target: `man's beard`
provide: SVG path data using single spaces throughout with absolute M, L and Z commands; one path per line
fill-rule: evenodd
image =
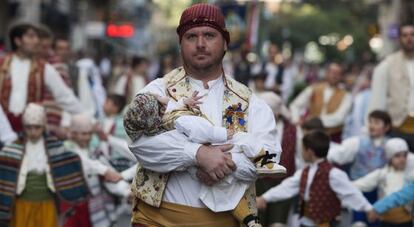
M 209 62 L 202 64 L 191 64 L 193 65 L 189 66 L 195 70 L 202 72 L 208 72 L 216 66 L 220 65 L 222 61 L 223 57 L 216 57 L 218 58 L 214 58 Z M 190 65 L 186 64 L 184 64 L 188 66 Z M 224 57 L 224 54 L 223 55 Z
M 409 53 L 414 53 L 414 43 L 412 43 L 408 45 L 401 44 L 401 47 L 404 52 Z

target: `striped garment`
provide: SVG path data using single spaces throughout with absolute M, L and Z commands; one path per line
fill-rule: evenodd
M 14 201 L 17 188 L 17 182 L 19 174 L 19 171 L 23 157 L 24 151 L 24 146 L 20 143 L 15 143 L 4 147 L 0 152 L 0 226 L 7 226 L 11 218 L 12 209 Z
M 81 161 L 78 155 L 72 152 L 65 150 L 62 142 L 52 137 L 46 137 L 45 143 L 48 158 L 57 198 L 69 202 L 75 202 L 84 200 L 88 194 L 88 189 L 86 185 L 82 170 Z M 0 226 L 8 226 L 11 217 L 13 204 L 16 196 L 17 183 L 25 148 L 23 141 L 19 141 L 6 146 L 0 151 Z
M 81 161 L 80 157 L 76 153 L 72 152 L 66 150 L 63 145 L 63 141 L 52 138 L 47 138 L 46 143 L 46 150 L 48 151 L 49 163 L 54 184 L 58 198 L 66 201 L 67 202 L 76 202 L 85 199 L 88 193 L 88 189 L 84 178 Z

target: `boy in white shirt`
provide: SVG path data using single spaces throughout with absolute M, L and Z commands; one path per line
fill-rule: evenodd
M 304 148 L 302 151 L 303 158 L 309 165 L 303 169 L 297 171 L 293 176 L 286 179 L 279 185 L 269 190 L 261 196 L 256 199 L 258 209 L 266 209 L 266 203 L 284 200 L 299 195 L 300 199 L 299 207 L 301 216 L 300 222 L 302 226 L 330 226 L 337 221 L 337 217 L 341 214 L 341 206 L 349 207 L 357 210 L 368 211 L 372 209 L 371 204 L 363 197 L 362 193 L 355 188 L 349 180 L 346 173 L 337 168 L 333 167 L 326 159 L 329 148 L 330 137 L 322 131 L 311 131 L 305 135 L 302 141 Z
M 385 167 L 387 161 L 385 149 L 385 144 L 388 139 L 388 134 L 391 129 L 391 118 L 387 112 L 378 110 L 374 110 L 369 114 L 368 123 L 368 135 L 364 135 L 352 137 L 345 140 L 337 147 L 329 151 L 327 158 L 330 162 L 341 165 L 350 165 L 349 175 L 351 180 L 356 180 L 379 168 Z M 353 222 L 363 222 L 368 224 L 365 213 L 361 212 L 353 212 Z M 363 192 L 364 196 L 372 203 L 377 200 L 377 193 L 375 188 L 370 192 Z
M 219 144 L 224 143 L 229 140 L 235 145 L 231 152 L 242 152 L 253 161 L 256 163 L 257 171 L 258 175 L 283 175 L 287 172 L 284 167 L 279 165 L 273 160 L 277 155 L 271 151 L 266 151 L 258 147 L 254 147 L 242 142 L 247 140 L 248 134 L 244 133 L 240 133 L 234 134 L 233 130 L 215 126 L 207 118 L 197 107 L 202 97 L 198 96 L 198 92 L 194 92 L 193 97 L 180 99 L 176 102 L 168 98 L 150 94 L 139 94 L 134 98 L 134 103 L 140 111 L 133 116 L 137 119 L 138 125 L 130 126 L 124 121 L 126 131 L 133 141 L 143 135 L 151 136 L 159 134 L 163 132 L 176 129 L 180 133 L 184 134 L 190 141 L 202 144 Z M 247 200 L 243 196 L 249 184 L 239 181 L 232 176 L 228 176 L 219 183 L 211 187 L 203 185 L 200 192 L 200 200 L 210 209 L 215 212 L 219 212 L 233 210 L 233 215 L 241 222 L 246 224 L 258 218 L 248 212 Z M 190 168 L 186 170 L 196 178 L 197 168 Z

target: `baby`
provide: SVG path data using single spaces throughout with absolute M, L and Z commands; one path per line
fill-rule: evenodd
M 258 176 L 276 176 L 286 174 L 286 169 L 275 162 L 276 155 L 275 151 L 267 151 L 256 144 L 253 146 L 245 142 L 249 140 L 249 134 L 242 132 L 235 132 L 231 129 L 214 125 L 200 110 L 198 106 L 202 97 L 198 95 L 198 92 L 194 92 L 192 96 L 188 98 L 183 98 L 175 101 L 170 98 L 147 93 L 143 94 L 138 94 L 131 105 L 136 105 L 137 112 L 133 114 L 134 124 L 132 125 L 125 121 L 125 130 L 132 140 L 137 140 L 141 135 L 151 136 L 175 129 L 187 137 L 192 142 L 202 144 L 215 144 L 231 143 L 235 146 L 230 152 L 242 152 L 251 160 L 255 163 Z M 217 212 L 226 211 L 217 207 L 219 203 L 223 204 L 223 200 L 217 199 L 217 189 L 223 196 L 219 198 L 239 198 L 233 209 L 233 213 L 238 220 L 247 224 L 257 218 L 252 214 L 248 213 L 247 202 L 243 195 L 248 186 L 247 184 L 234 184 L 232 179 L 228 177 L 212 187 L 203 186 L 200 194 L 200 198 L 210 210 Z M 189 173 L 196 178 L 197 169 L 195 167 L 187 169 Z M 247 212 L 240 212 L 242 210 Z

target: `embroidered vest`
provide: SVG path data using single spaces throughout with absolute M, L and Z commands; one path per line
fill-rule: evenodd
M 359 149 L 354 162 L 351 167 L 350 172 L 350 179 L 355 180 L 366 175 L 372 171 L 376 169 L 381 168 L 386 165 L 387 161 L 384 146 L 386 139 L 382 143 L 379 147 L 374 146 L 373 142 L 371 138 L 367 136 L 364 136 L 360 138 Z
M 313 93 L 311 99 L 310 113 L 311 117 L 318 117 L 321 113 L 324 106 L 324 91 L 328 85 L 326 84 L 328 83 L 318 83 L 313 86 Z M 333 94 L 327 104 L 326 109 L 326 110 L 328 114 L 333 113 L 338 109 L 346 93 L 346 91 L 342 89 L 336 88 L 338 89 L 335 89 Z
M 48 137 L 45 141 L 46 152 L 48 157 L 48 162 L 50 166 L 50 171 L 53 181 L 57 198 L 71 203 L 77 202 L 85 199 L 88 193 L 83 174 L 81 162 L 79 156 L 72 152 L 66 150 L 63 146 L 63 142 L 52 137 Z M 17 189 L 17 183 L 20 169 L 25 150 L 24 141 L 20 141 L 6 146 L 0 151 L 0 223 L 4 222 L 8 223 L 11 217 L 12 209 Z
M 333 166 L 326 161 L 319 163 L 319 165 L 309 189 L 309 201 L 305 202 L 305 193 L 308 176 L 310 167 L 309 166 L 304 169 L 301 176 L 300 183 L 300 205 L 299 207 L 301 216 L 305 216 L 311 219 L 318 224 L 323 223 L 329 222 L 333 220 L 340 215 L 341 208 L 341 204 L 335 193 L 331 188 L 329 184 L 329 174 Z
M 284 120 L 283 133 L 281 144 L 282 148 L 282 151 L 280 159 L 280 164 L 285 167 L 286 167 L 287 171 L 286 177 L 282 178 L 284 179 L 294 174 L 296 169 L 295 164 L 296 142 L 297 137 L 296 132 L 296 127 L 290 123 L 286 120 Z
M 247 131 L 247 122 L 249 99 L 251 95 L 251 91 L 246 87 L 238 82 L 228 77 L 223 77 L 225 88 L 222 107 L 223 113 L 223 118 L 222 125 L 227 128 L 232 128 L 236 131 Z M 138 165 L 136 176 L 132 184 L 132 192 L 138 199 L 152 206 L 158 207 L 161 205 L 162 199 L 169 175 L 167 174 L 161 174 L 145 169 Z M 193 91 L 183 67 L 180 67 L 172 71 L 164 76 L 167 91 L 166 92 L 169 97 L 177 100 L 184 97 L 190 97 Z M 253 185 L 247 190 L 245 195 L 248 200 L 249 209 L 255 213 L 257 212 L 255 204 L 255 189 Z M 137 210 L 137 202 L 135 198 L 133 207 L 135 213 Z
M 9 111 L 9 101 L 11 93 L 12 85 L 13 87 L 10 71 L 10 67 L 12 59 L 13 54 L 10 54 L 0 60 L 0 103 L 3 109 L 9 118 L 10 122 L 13 122 L 12 126 L 14 131 L 18 132 L 22 131 L 21 122 L 16 122 L 16 119 L 10 119 L 11 115 L 12 115 Z M 27 103 L 36 102 L 40 102 L 43 100 L 44 88 L 44 62 L 37 60 L 33 60 L 30 67 L 28 83 L 27 90 L 28 88 L 27 99 Z M 17 121 L 21 121 L 21 119 L 17 119 Z

